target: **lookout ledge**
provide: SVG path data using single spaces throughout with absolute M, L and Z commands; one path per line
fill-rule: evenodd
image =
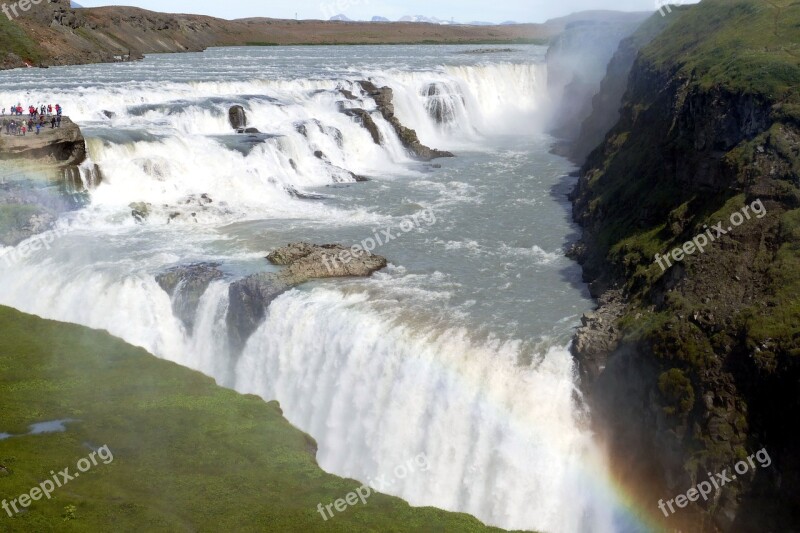
M 2 128 L 0 132 L 0 160 L 24 160 L 38 165 L 54 167 L 60 169 L 80 165 L 86 158 L 86 147 L 84 137 L 78 125 L 65 116 L 61 117 L 61 127 L 52 128 L 49 122 L 36 134 L 35 127 L 32 132 L 28 131 L 26 135 L 7 135 L 6 124 L 13 120 L 18 121 L 25 120 L 27 116 L 18 117 L 14 116 L 4 116 L 0 121 Z

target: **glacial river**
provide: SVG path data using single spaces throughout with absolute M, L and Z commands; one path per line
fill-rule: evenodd
M 579 231 L 571 222 L 566 195 L 572 185 L 569 162 L 548 152 L 552 140 L 541 129 L 550 109 L 542 46 L 514 46 L 515 51 L 476 55 L 464 46 L 223 47 L 196 54 L 149 56 L 142 62 L 0 72 L 0 105 L 58 102 L 86 134 L 90 161 L 82 169 L 87 184 L 96 164 L 103 182 L 90 188 L 83 208 L 60 217 L 60 236 L 48 247 L 17 261 L 0 261 L 0 302 L 37 315 L 105 330 L 152 353 L 212 376 L 222 385 L 280 402 L 287 418 L 319 442 L 318 462 L 328 472 L 368 482 L 384 477 L 393 481 L 378 488 L 412 503 L 469 513 L 494 526 L 557 532 L 618 531 L 616 504 L 583 410 L 576 402 L 575 366 L 566 347 L 582 313 L 593 307 L 577 267 L 563 252 Z M 389 267 L 370 278 L 310 282 L 277 298 L 242 353 L 230 353 L 225 341 L 229 283 L 250 273 L 273 269 L 263 258 L 273 248 L 293 241 L 359 243 L 390 227 L 395 238 L 374 250 L 389 259 Z M 171 266 L 206 261 L 219 262 L 226 278 L 213 282 L 201 299 L 192 332 L 173 314 L 170 298 L 153 277 Z M 348 101 L 339 89 L 356 92 L 362 78 L 394 89 L 396 115 L 429 146 L 454 152 L 458 157 L 423 163 L 411 159 L 370 98 Z M 227 110 L 237 104 L 244 106 L 251 125 L 265 134 L 250 142 L 232 133 Z M 372 112 L 384 144 L 375 145 L 369 132 L 340 110 L 354 106 Z M 430 468 L 397 479 L 395 468 L 424 453 Z M 131 203 L 148 206 L 145 220 L 133 218 Z M 413 214 L 419 215 L 411 232 L 398 229 Z M 371 181 L 355 183 L 353 175 L 367 176 Z

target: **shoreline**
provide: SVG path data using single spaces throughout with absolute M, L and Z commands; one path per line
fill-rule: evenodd
M 38 6 L 13 21 L 0 20 L 0 34 L 6 33 L 5 42 L 0 41 L 0 46 L 6 50 L 6 57 L 0 57 L 0 69 L 110 63 L 137 60 L 154 53 L 200 52 L 212 47 L 249 46 L 334 46 L 443 44 L 448 45 L 484 45 L 545 44 L 564 30 L 568 22 L 566 17 L 539 24 L 530 23 L 492 26 L 446 25 L 411 22 L 351 22 L 257 18 L 228 20 L 200 15 L 170 14 L 123 6 L 72 9 L 65 0 L 53 0 L 49 3 Z

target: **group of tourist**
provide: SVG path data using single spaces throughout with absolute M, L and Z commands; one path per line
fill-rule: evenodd
M 61 124 L 63 110 L 59 104 L 54 105 L 29 106 L 27 110 L 28 119 L 22 118 L 9 120 L 5 118 L 7 109 L 2 107 L 2 117 L 3 115 L 2 127 L 5 131 L 7 135 L 25 135 L 29 132 L 35 131 L 38 136 L 41 129 L 46 127 L 49 122 L 51 129 L 60 128 Z M 8 108 L 10 116 L 22 117 L 24 114 L 21 104 Z M 49 116 L 49 120 L 45 118 Z

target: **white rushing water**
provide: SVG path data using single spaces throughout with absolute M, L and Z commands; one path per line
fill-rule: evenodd
M 142 64 L 51 69 L 57 76 L 26 72 L 0 80 L 0 104 L 36 98 L 60 103 L 86 133 L 90 159 L 82 171 L 87 181 L 96 164 L 103 182 L 90 190 L 87 206 L 58 220 L 63 235 L 25 257 L 13 252 L 0 259 L 0 303 L 42 316 L 104 329 L 157 355 L 205 373 L 238 391 L 280 401 L 288 420 L 317 439 L 319 464 L 327 471 L 361 480 L 413 503 L 466 512 L 500 527 L 565 532 L 614 531 L 612 504 L 597 486 L 603 465 L 575 400 L 574 363 L 565 346 L 572 326 L 589 303 L 575 269 L 560 251 L 570 230 L 567 212 L 552 190 L 569 167 L 546 151 L 546 140 L 535 130 L 548 108 L 544 67 L 535 61 L 503 56 L 491 64 L 458 58 L 432 69 L 424 59 L 438 53 L 423 47 L 391 47 L 391 52 L 354 47 L 349 58 L 324 58 L 330 51 L 311 47 L 294 52 L 270 50 L 212 50 L 203 55 L 150 58 Z M 228 353 L 226 316 L 230 281 L 269 268 L 261 258 L 273 246 L 298 240 L 355 242 L 421 208 L 437 212 L 437 222 L 377 251 L 392 261 L 390 269 L 367 280 L 317 282 L 285 294 L 271 304 L 267 317 L 240 354 Z M 192 334 L 173 313 L 170 299 L 153 278 L 167 267 L 196 261 L 220 261 L 226 278 L 213 282 L 201 299 Z M 365 78 L 394 89 L 396 115 L 429 146 L 459 152 L 457 160 L 438 161 L 442 169 L 413 161 L 369 97 L 360 102 L 346 99 L 339 89 L 360 93 L 356 81 Z M 252 144 L 230 132 L 228 108 L 242 104 L 251 125 L 265 134 Z M 359 107 L 371 112 L 384 140 L 380 146 L 341 107 Z M 424 453 L 429 467 L 398 476 L 398 468 Z M 145 203 L 150 214 L 142 224 L 130 215 L 132 202 Z M 328 199 L 314 202 L 297 196 L 296 191 L 320 192 Z M 283 72 L 264 71 L 266 64 L 293 64 Z M 372 183 L 355 185 L 354 174 L 372 177 Z M 523 53 L 541 56 L 540 48 L 522 47 Z

